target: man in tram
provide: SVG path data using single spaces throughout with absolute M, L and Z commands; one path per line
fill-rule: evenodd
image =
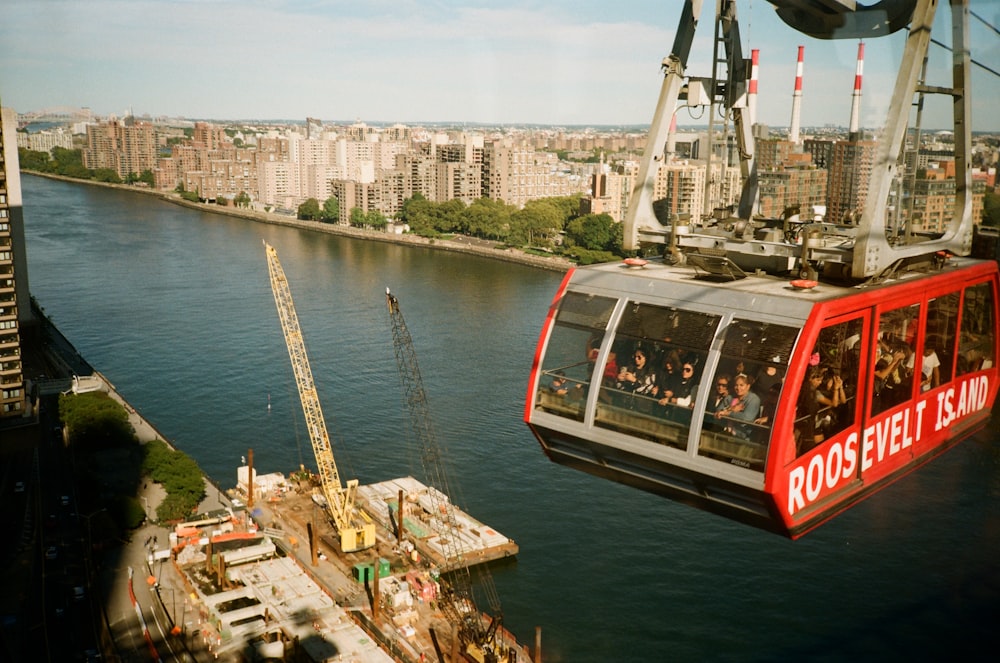
M 760 416 L 761 406 L 760 397 L 751 390 L 751 377 L 741 374 L 736 376 L 733 383 L 735 394 L 729 406 L 719 411 L 716 417 L 729 420 L 725 431 L 742 439 L 750 439 L 753 421 Z

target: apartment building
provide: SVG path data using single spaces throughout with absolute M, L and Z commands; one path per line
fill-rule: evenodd
M 152 123 L 136 120 L 130 116 L 122 120 L 112 119 L 103 124 L 87 126 L 87 143 L 82 153 L 83 165 L 90 169 L 113 169 L 123 181 L 131 174 L 138 175 L 147 170 L 151 171 L 155 168 L 158 155 L 157 136 Z
M 788 167 L 780 170 L 763 171 L 758 173 L 759 195 L 758 213 L 769 218 L 779 218 L 788 208 L 798 208 L 803 216 L 810 219 L 816 210 L 824 209 L 826 204 L 828 174 L 826 170 L 809 167 Z
M 856 141 L 835 141 L 831 147 L 828 171 L 826 221 L 834 223 L 849 223 L 855 217 L 860 216 L 866 203 L 870 178 L 874 161 L 876 146 L 876 141 L 860 140 Z
M 27 263 L 16 134 L 17 116 L 13 109 L 0 107 L 0 419 L 6 419 L 25 415 L 27 409 L 22 360 L 22 329 L 31 319 L 31 313 Z
M 742 192 L 739 168 L 725 167 L 719 162 L 712 162 L 710 180 L 705 161 L 674 160 L 660 167 L 654 180 L 654 200 L 658 201 L 661 212 L 669 214 L 690 214 L 697 218 L 709 210 L 704 210 L 706 191 L 708 187 L 710 200 L 719 200 L 725 205 L 734 205 Z
M 70 131 L 63 127 L 58 127 L 51 130 L 44 130 L 32 133 L 24 132 L 17 132 L 17 147 L 33 151 L 48 152 L 50 155 L 52 150 L 56 147 L 67 149 L 73 149 L 72 135 Z
M 560 173 L 558 157 L 554 153 L 537 152 L 532 148 L 518 144 L 509 139 L 490 142 L 485 145 L 483 155 L 482 196 L 502 201 L 510 205 L 521 207 L 530 200 L 546 197 L 581 195 L 589 184 L 579 176 L 568 176 Z

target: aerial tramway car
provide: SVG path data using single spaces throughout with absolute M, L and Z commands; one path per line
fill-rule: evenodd
M 699 219 L 674 217 L 666 227 L 651 213 L 651 184 L 667 138 L 665 128 L 680 96 L 698 2 L 687 2 L 672 54 L 625 227 L 625 244 L 637 249 L 666 244 L 664 255 L 569 270 L 556 294 L 543 327 L 528 387 L 525 418 L 550 460 L 655 493 L 792 538 L 801 536 L 985 426 L 996 396 L 1000 273 L 996 261 L 965 258 L 972 239 L 970 176 L 959 173 L 954 218 L 944 233 L 922 238 L 887 227 L 884 212 L 920 64 L 927 47 L 935 2 L 915 0 L 907 4 L 909 37 L 865 208 L 858 223 L 813 222 L 790 215 L 776 221 L 753 218 L 754 185 L 753 146 L 742 151 L 746 184 L 738 211 L 708 214 Z M 965 163 L 970 150 L 969 113 L 962 83 L 968 79 L 965 6 L 953 12 L 956 60 L 955 75 L 956 163 Z M 734 5 L 722 1 L 717 17 L 731 64 L 725 83 L 716 86 L 740 133 L 742 81 Z M 863 16 L 847 22 L 862 34 L 872 30 Z M 824 24 L 801 16 L 814 35 Z

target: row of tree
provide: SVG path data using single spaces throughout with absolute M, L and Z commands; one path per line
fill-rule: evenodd
M 554 197 L 528 201 L 522 209 L 491 198 L 480 198 L 467 205 L 461 199 L 434 203 L 418 193 L 403 202 L 397 221 L 408 225 L 410 232 L 429 238 L 446 237 L 458 234 L 493 241 L 506 245 L 530 250 L 534 249 L 570 257 L 584 264 L 612 260 L 625 255 L 622 249 L 622 226 L 606 214 L 579 214 L 579 196 Z M 298 207 L 298 218 L 331 223 L 339 222 L 339 201 L 331 196 L 322 205 L 312 197 Z M 389 222 L 380 212 L 351 208 L 348 224 L 355 227 L 384 230 Z
M 131 173 L 123 180 L 113 168 L 88 169 L 83 165 L 82 150 L 54 147 L 51 152 L 28 150 L 20 147 L 18 153 L 21 168 L 25 170 L 52 174 L 79 179 L 118 184 L 131 184 L 144 183 L 151 188 L 155 186 L 155 178 L 153 172 L 147 169 L 140 173 Z

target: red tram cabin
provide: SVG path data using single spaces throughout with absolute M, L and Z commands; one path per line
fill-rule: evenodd
M 724 281 L 695 269 L 656 262 L 600 265 L 572 270 L 563 281 L 542 330 L 529 385 L 525 418 L 550 460 L 655 493 L 795 539 L 936 456 L 986 425 L 997 393 L 998 263 L 955 257 L 934 273 L 910 273 L 889 283 L 853 287 L 794 282 L 764 275 Z

